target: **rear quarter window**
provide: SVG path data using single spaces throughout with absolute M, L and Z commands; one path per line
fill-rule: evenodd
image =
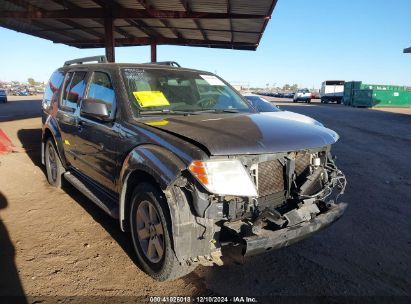
M 60 71 L 56 70 L 52 75 L 45 89 L 44 95 L 43 98 L 43 104 L 47 106 L 48 107 L 50 106 L 51 102 L 56 100 L 60 87 L 64 79 L 64 74 Z
M 85 80 L 87 72 L 83 71 L 77 71 L 73 72 L 69 72 L 68 75 L 63 95 L 61 102 L 61 108 L 64 110 L 75 110 L 83 97 L 84 92 L 86 83 Z

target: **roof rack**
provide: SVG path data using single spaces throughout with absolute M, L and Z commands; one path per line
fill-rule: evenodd
M 72 60 L 66 61 L 64 64 L 64 66 L 69 66 L 75 64 L 82 64 L 86 62 L 92 62 L 96 61 L 98 63 L 107 63 L 107 59 L 106 56 L 102 55 L 98 56 L 95 56 L 80 58 Z
M 167 65 L 173 67 L 181 67 L 181 65 L 174 61 L 164 61 L 162 62 L 150 62 L 145 64 L 149 64 L 163 65 Z

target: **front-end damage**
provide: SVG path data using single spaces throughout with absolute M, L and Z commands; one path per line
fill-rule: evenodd
M 290 245 L 326 227 L 341 217 L 347 205 L 338 201 L 339 196 L 344 192 L 346 184 L 345 176 L 336 166 L 330 154 L 330 147 L 293 152 L 259 155 L 249 155 L 228 157 L 240 160 L 250 176 L 257 191 L 257 197 L 245 197 L 211 194 L 188 174 L 179 179 L 174 186 L 173 195 L 176 202 L 183 198 L 193 218 L 185 221 L 186 229 L 180 229 L 180 242 L 175 240 L 176 254 L 188 263 L 199 262 L 204 265 L 221 264 L 225 256 L 239 260 L 245 257 Z M 190 234 L 188 245 L 186 234 Z M 179 236 L 174 233 L 174 238 Z

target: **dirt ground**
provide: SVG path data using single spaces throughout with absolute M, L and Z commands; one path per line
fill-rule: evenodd
M 41 122 L 39 117 L 40 101 L 32 98 L 17 98 L 6 105 L 0 104 L 0 126 L 10 137 L 16 146 L 23 146 L 27 152 L 0 155 L 0 295 L 19 295 L 43 299 L 49 296 L 106 296 L 215 295 L 272 296 L 296 295 L 335 296 L 411 296 L 411 181 L 411 164 L 409 160 L 411 148 L 410 115 L 344 107 L 339 105 L 309 105 L 280 102 L 282 108 L 309 115 L 321 121 L 340 134 L 342 140 L 334 146 L 334 153 L 338 155 L 338 163 L 347 176 L 349 186 L 342 200 L 351 204 L 343 218 L 325 231 L 293 246 L 250 259 L 246 265 L 233 265 L 216 268 L 200 267 L 186 277 L 172 282 L 160 283 L 153 280 L 140 270 L 129 242 L 129 236 L 121 232 L 117 221 L 113 220 L 71 186 L 60 191 L 48 186 L 40 161 Z

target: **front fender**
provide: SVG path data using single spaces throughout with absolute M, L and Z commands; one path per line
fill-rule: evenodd
M 129 180 L 130 176 L 137 172 L 147 175 L 154 179 L 161 188 L 165 195 L 170 213 L 171 221 L 171 230 L 173 242 L 173 250 L 178 260 L 182 263 L 193 257 L 206 256 L 217 250 L 213 240 L 220 229 L 218 226 L 214 225 L 214 220 L 210 219 L 197 217 L 192 213 L 190 205 L 184 192 L 177 186 L 175 186 L 175 181 L 181 176 L 181 172 L 185 170 L 188 166 L 183 161 L 170 151 L 162 147 L 150 144 L 140 146 L 131 151 L 125 160 L 120 175 L 122 185 L 120 199 L 120 212 L 119 216 L 121 229 L 125 232 L 127 223 L 125 222 L 129 208 L 128 195 L 132 189 L 127 189 L 131 184 Z
M 137 146 L 128 154 L 123 163 L 119 178 L 120 192 L 120 212 L 119 216 L 121 229 L 125 230 L 124 224 L 126 208 L 126 195 L 128 190 L 127 187 L 130 176 L 137 171 L 143 172 L 153 177 L 164 192 L 181 174 L 181 172 L 188 166 L 183 161 L 171 152 L 159 146 L 151 144 Z

